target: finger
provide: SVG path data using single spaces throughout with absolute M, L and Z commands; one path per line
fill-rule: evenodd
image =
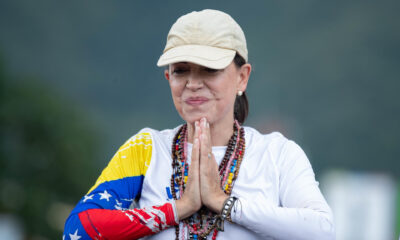
M 202 144 L 201 144 L 205 152 L 204 154 L 206 154 L 208 159 L 210 159 L 213 158 L 207 155 L 212 154 L 212 149 L 210 139 L 211 141 L 210 133 L 209 124 L 205 118 L 203 118 L 202 127 L 202 133 L 201 133 L 204 137 Z
M 199 162 L 199 153 L 200 149 L 199 136 L 199 125 L 197 121 L 195 123 L 195 131 L 193 143 L 191 158 L 191 164 L 189 170 L 189 177 L 197 172 L 198 172 Z
M 192 149 L 192 157 L 193 159 L 193 154 L 197 155 L 196 156 L 197 164 L 199 164 L 200 159 L 200 148 L 201 150 L 200 137 L 201 131 L 200 127 L 200 123 L 201 122 L 197 121 L 195 123 L 195 130 L 194 139 L 198 139 L 197 140 L 196 152 L 195 150 L 194 153 Z M 196 144 L 193 144 L 193 149 L 194 149 Z
M 212 151 L 212 145 L 211 136 L 210 125 L 208 121 L 206 124 L 206 134 L 208 138 L 208 146 L 210 150 L 211 153 Z
M 207 150 L 207 163 L 208 167 L 207 171 L 213 171 L 215 170 L 218 174 L 218 165 L 215 160 L 215 158 L 212 152 L 212 148 L 211 131 L 209 122 L 205 121 L 205 122 L 202 134 L 203 133 L 205 133 L 206 141 L 203 143 L 205 147 Z
M 200 133 L 199 121 L 195 121 L 194 127 L 194 131 L 193 142 L 194 140 L 194 139 L 198 138 Z
M 205 143 L 202 138 L 203 138 L 202 135 L 207 135 L 207 122 L 206 118 L 202 118 L 200 121 L 200 125 L 199 123 L 201 131 L 200 134 L 201 138 L 200 139 L 200 143 L 201 145 Z M 206 147 L 208 147 L 208 145 L 203 145 Z M 203 149 L 206 150 L 208 149 Z
M 198 166 L 199 162 L 199 146 L 200 148 L 199 139 L 197 138 L 195 138 L 193 144 L 191 160 L 191 166 Z
M 201 133 L 200 144 L 201 144 L 200 151 L 200 173 L 201 171 L 203 175 L 207 175 L 209 174 L 208 170 L 210 159 L 212 158 L 212 154 L 208 146 L 208 139 L 204 131 Z

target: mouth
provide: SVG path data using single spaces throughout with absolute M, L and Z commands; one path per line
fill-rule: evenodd
M 203 104 L 209 101 L 209 99 L 205 97 L 190 97 L 186 99 L 185 100 L 184 102 L 189 105 L 196 106 L 198 106 Z

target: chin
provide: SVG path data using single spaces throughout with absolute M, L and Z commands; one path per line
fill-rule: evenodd
M 195 121 L 200 121 L 202 117 L 203 116 L 199 117 L 195 117 L 183 118 L 186 122 L 190 124 L 194 124 Z
M 207 121 L 210 121 L 210 119 L 208 115 L 209 114 L 203 113 L 190 113 L 192 114 L 186 113 L 188 114 L 181 114 L 182 119 L 188 123 L 192 124 L 196 121 L 200 121 L 201 118 L 206 117 Z

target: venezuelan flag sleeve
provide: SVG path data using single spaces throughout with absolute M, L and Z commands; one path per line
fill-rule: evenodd
M 105 239 L 110 240 L 136 239 L 156 233 L 170 226 L 178 224 L 178 221 L 174 203 L 166 203 L 160 206 L 153 206 L 140 209 L 129 209 L 132 201 L 140 195 L 144 178 L 152 156 L 152 141 L 150 133 L 139 133 L 127 141 L 118 151 L 104 170 L 94 185 L 82 199 L 78 203 L 71 213 L 66 222 L 64 230 L 63 240 Z

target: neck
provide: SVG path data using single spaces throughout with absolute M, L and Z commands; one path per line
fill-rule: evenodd
M 222 123 L 210 123 L 210 129 L 212 144 L 212 146 L 227 146 L 230 139 L 233 133 L 233 126 L 234 122 L 233 118 L 229 121 Z M 194 123 L 187 123 L 188 131 L 188 142 L 193 143 L 194 129 Z

